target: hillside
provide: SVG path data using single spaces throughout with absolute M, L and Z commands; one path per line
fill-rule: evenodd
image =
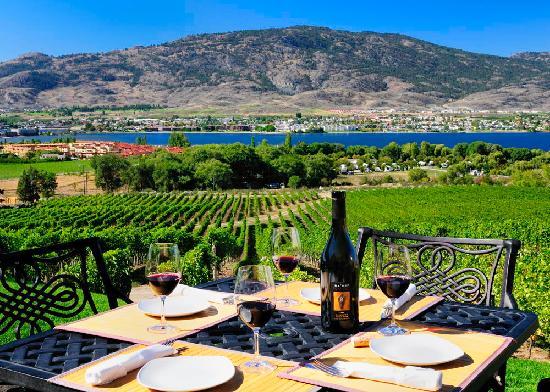
M 550 78 L 550 63 L 543 60 L 547 54 L 521 54 L 508 58 L 472 53 L 445 47 L 398 34 L 338 31 L 320 27 L 297 26 L 288 28 L 196 35 L 156 46 L 138 47 L 104 53 L 77 54 L 54 57 L 39 53 L 30 53 L 0 64 L 0 109 L 13 109 L 89 105 L 119 105 L 146 103 L 193 109 L 215 108 L 227 111 L 289 111 L 311 108 L 415 108 L 438 107 L 457 101 L 460 106 L 478 108 L 489 104 L 495 106 L 493 99 L 504 91 L 508 98 L 499 100 L 496 106 L 503 109 L 517 108 L 550 109 L 548 82 Z

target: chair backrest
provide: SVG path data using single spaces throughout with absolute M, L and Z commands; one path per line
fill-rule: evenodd
M 499 297 L 499 307 L 518 308 L 512 293 L 516 257 L 521 246 L 521 241 L 512 239 L 501 240 L 495 239 L 474 239 L 443 237 L 432 237 L 377 230 L 369 227 L 361 227 L 359 231 L 357 250 L 359 260 L 363 260 L 369 237 L 372 241 L 373 262 L 377 263 L 380 259 L 383 248 L 392 243 L 404 245 L 409 249 L 413 271 L 413 280 L 420 294 L 438 295 L 452 301 L 493 306 L 495 302 L 495 298 Z M 373 277 L 373 287 L 375 287 L 375 282 Z
M 119 297 L 129 303 L 129 300 L 114 288 L 108 275 L 99 240 L 94 238 L 76 240 L 71 242 L 9 253 L 0 254 L 0 334 L 15 329 L 16 337 L 21 338 L 23 333 L 33 334 L 54 326 L 54 319 L 71 319 L 89 307 L 93 313 L 99 313 L 92 297 L 88 277 L 87 258 L 90 253 L 93 258 L 110 308 L 117 308 Z M 70 273 L 65 272 L 69 266 L 73 266 Z

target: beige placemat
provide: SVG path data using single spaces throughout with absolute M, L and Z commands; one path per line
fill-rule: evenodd
M 431 367 L 443 372 L 443 386 L 442 391 L 452 391 L 456 388 L 463 389 L 511 343 L 512 339 L 505 337 L 485 333 L 461 331 L 456 329 L 442 328 L 428 328 L 424 325 L 408 322 L 401 322 L 404 326 L 415 333 L 421 332 L 436 335 L 453 343 L 460 347 L 466 353 L 463 357 L 447 364 Z M 391 384 L 356 378 L 343 378 L 333 377 L 315 369 L 303 367 L 296 367 L 288 371 L 284 371 L 278 375 L 286 379 L 310 383 L 314 385 L 327 387 L 350 392 L 363 391 L 390 392 L 412 392 L 418 390 Z M 338 360 L 367 362 L 373 364 L 400 367 L 379 357 L 368 348 L 355 348 L 349 339 L 334 348 L 318 356 L 324 362 L 330 365 Z
M 216 391 L 226 392 L 239 391 L 262 391 L 266 392 L 277 391 L 303 392 L 312 390 L 311 385 L 277 377 L 278 371 L 295 366 L 295 362 L 286 361 L 273 358 L 262 357 L 266 360 L 279 367 L 275 371 L 265 375 L 243 373 L 237 369 L 234 378 L 228 382 L 215 388 Z M 103 386 L 91 386 L 85 382 L 85 373 L 88 368 L 109 358 L 140 349 L 143 345 L 135 345 L 111 355 L 54 377 L 48 380 L 53 383 L 82 391 L 91 392 L 107 391 L 114 392 L 145 392 L 150 390 L 138 384 L 136 377 L 138 369 L 123 377 Z M 236 366 L 250 359 L 253 355 L 240 352 L 184 342 L 175 342 L 174 348 L 186 347 L 179 355 L 186 356 L 204 356 L 221 355 L 227 357 Z
M 318 283 L 296 281 L 288 283 L 288 296 L 300 302 L 298 305 L 286 307 L 277 302 L 277 308 L 280 310 L 310 314 L 320 316 L 321 306 L 313 303 L 312 303 L 301 297 L 300 292 L 302 288 L 306 288 L 321 287 Z M 371 298 L 360 303 L 359 309 L 360 321 L 364 322 L 369 321 L 376 321 L 380 320 L 383 307 L 388 298 L 379 290 L 365 289 L 371 296 Z M 443 300 L 443 297 L 431 296 L 414 296 L 411 300 L 400 308 L 396 313 L 396 319 L 403 320 L 411 319 L 420 313 Z M 277 297 L 287 297 L 286 289 L 282 286 L 277 286 Z
M 132 304 L 121 307 L 73 322 L 57 326 L 57 329 L 89 334 L 141 344 L 149 344 L 163 342 L 167 340 L 186 336 L 226 320 L 236 315 L 235 305 L 212 304 L 207 310 L 190 316 L 174 318 L 167 318 L 167 322 L 176 327 L 175 331 L 165 334 L 157 334 L 148 332 L 146 328 L 159 323 L 159 318 L 146 315 L 138 309 L 137 304 Z

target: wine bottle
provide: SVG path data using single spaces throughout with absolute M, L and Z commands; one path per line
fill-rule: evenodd
M 321 277 L 321 310 L 322 326 L 324 330 L 335 333 L 348 333 L 357 330 L 359 325 L 359 271 L 360 267 L 356 252 L 348 232 L 346 224 L 345 197 L 345 192 L 339 191 L 332 191 L 332 225 L 330 235 L 322 254 L 320 263 Z

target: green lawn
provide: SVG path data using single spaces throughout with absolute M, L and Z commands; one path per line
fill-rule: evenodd
M 508 361 L 506 382 L 507 386 L 507 391 L 511 392 L 536 391 L 539 380 L 543 378 L 550 378 L 550 362 L 546 361 L 546 362 L 518 359 L 513 358 Z
M 76 160 L 74 161 L 64 161 L 52 162 L 52 161 L 32 163 L 0 163 L 0 179 L 6 179 L 17 178 L 22 174 L 23 170 L 31 166 L 35 167 L 37 169 L 55 173 L 60 173 L 81 172 L 82 170 L 91 171 L 90 160 Z

